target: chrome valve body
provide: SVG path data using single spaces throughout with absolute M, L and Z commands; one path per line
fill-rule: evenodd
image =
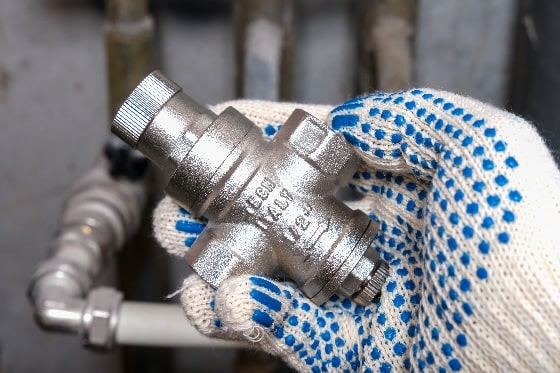
M 266 140 L 258 127 L 232 107 L 217 115 L 198 104 L 159 72 L 155 71 L 143 80 L 119 109 L 112 126 L 113 132 L 151 159 L 164 173 L 168 181 L 166 193 L 195 216 L 207 218 L 209 224 L 186 254 L 186 260 L 199 275 L 216 288 L 228 277 L 243 274 L 286 275 L 316 304 L 322 304 L 335 293 L 352 298 L 361 305 L 367 304 L 379 293 L 387 275 L 388 266 L 370 245 L 379 227 L 361 211 L 351 209 L 334 197 L 337 186 L 347 183 L 357 169 L 359 160 L 351 145 L 316 118 L 301 110 L 295 110 L 271 142 Z

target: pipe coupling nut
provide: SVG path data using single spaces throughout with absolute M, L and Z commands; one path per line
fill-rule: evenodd
M 106 350 L 110 349 L 114 345 L 118 318 L 118 314 L 122 300 L 122 293 L 110 287 L 99 287 L 89 292 L 82 318 L 82 343 L 87 346 L 92 348 Z

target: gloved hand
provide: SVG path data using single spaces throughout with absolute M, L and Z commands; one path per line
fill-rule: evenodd
M 350 203 L 352 208 L 360 208 L 381 224 L 381 229 L 375 240 L 376 248 L 390 264 L 390 273 L 379 302 L 363 307 L 336 296 L 318 308 L 290 283 L 280 283 L 258 276 L 242 276 L 228 280 L 216 291 L 195 275 L 186 278 L 180 299 L 189 319 L 204 335 L 249 341 L 255 347 L 279 356 L 296 370 L 313 372 L 342 370 L 392 372 L 409 371 L 558 371 L 560 367 L 560 245 L 557 231 L 560 220 L 560 175 L 547 148 L 533 127 L 521 118 L 469 98 L 432 90 L 413 90 L 391 94 L 376 94 L 352 100 L 330 111 L 325 107 L 250 101 L 230 102 L 212 109 L 218 112 L 232 104 L 272 136 L 296 106 L 324 120 L 356 147 L 365 162 L 350 185 L 364 195 L 362 200 Z M 204 227 L 167 197 L 156 210 L 154 224 L 156 237 L 169 252 L 182 256 Z

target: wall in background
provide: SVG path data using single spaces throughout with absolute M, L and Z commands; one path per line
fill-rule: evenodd
M 471 96 L 501 106 L 505 104 L 508 98 L 509 83 L 514 31 L 514 21 L 517 9 L 517 2 L 510 0 L 483 0 L 465 1 L 419 0 L 418 25 L 416 44 L 416 64 L 415 68 L 416 82 L 419 86 L 425 86 L 447 90 Z

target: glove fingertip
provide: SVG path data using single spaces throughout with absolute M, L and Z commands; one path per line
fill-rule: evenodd
M 185 210 L 178 205 L 174 200 L 169 197 L 165 197 L 158 205 L 154 211 L 153 224 L 153 230 L 155 238 L 164 249 L 170 254 L 181 257 L 186 253 L 206 224 L 194 218 Z
M 231 331 L 237 333 L 249 342 L 259 342 L 267 333 L 274 333 L 277 327 L 283 323 L 284 317 L 291 310 L 292 305 L 286 295 L 291 293 L 292 289 L 284 285 L 263 277 L 255 276 L 239 276 L 227 280 L 221 285 L 216 294 L 216 310 L 224 325 Z
M 185 314 L 195 328 L 205 335 L 210 336 L 222 336 L 220 331 L 221 323 L 215 312 L 215 295 L 216 291 L 196 274 L 188 277 L 184 280 L 181 290 L 180 300 Z

